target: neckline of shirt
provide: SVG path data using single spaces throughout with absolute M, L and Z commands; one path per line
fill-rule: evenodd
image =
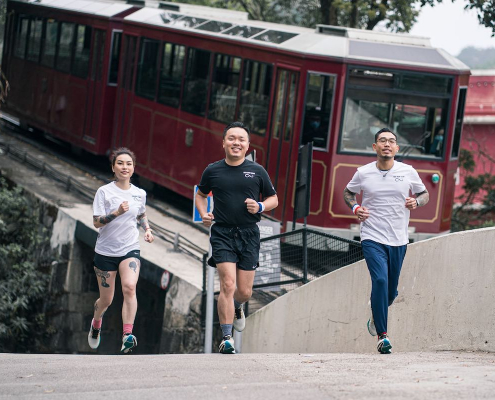
M 125 193 L 129 192 L 132 188 L 133 186 L 131 182 L 130 185 L 129 189 L 122 189 L 117 186 L 115 181 L 112 182 L 113 185 L 117 190 L 122 192 Z

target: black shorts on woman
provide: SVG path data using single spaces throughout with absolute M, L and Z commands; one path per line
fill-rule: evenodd
M 212 256 L 208 261 L 209 265 L 216 268 L 217 264 L 226 262 L 235 263 L 238 269 L 249 271 L 254 271 L 258 266 L 260 243 L 260 232 L 257 224 L 253 224 L 241 226 L 232 226 L 216 223 L 211 226 L 211 234 L 210 241 L 212 249 Z
M 133 250 L 124 255 L 125 256 L 116 257 L 101 255 L 95 252 L 94 262 L 94 266 L 98 269 L 102 271 L 118 271 L 120 263 L 125 260 L 131 258 L 135 258 L 141 261 L 140 256 L 140 250 Z

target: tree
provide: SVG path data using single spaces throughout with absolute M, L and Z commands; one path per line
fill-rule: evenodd
M 48 296 L 49 273 L 52 261 L 49 240 L 46 234 L 46 230 L 40 222 L 40 211 L 35 202 L 24 195 L 21 188 L 15 187 L 10 187 L 4 178 L 0 178 L 0 352 L 38 352 L 47 350 L 43 344 L 49 328 L 46 324 L 44 312 Z

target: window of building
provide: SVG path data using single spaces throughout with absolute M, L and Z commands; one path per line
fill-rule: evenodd
M 226 123 L 231 122 L 235 116 L 237 101 L 237 97 L 241 67 L 241 59 L 233 56 L 221 54 L 216 54 L 215 59 L 212 83 L 209 111 L 208 117 L 213 120 Z
M 211 53 L 208 51 L 190 48 L 188 52 L 184 90 L 182 101 L 182 109 L 195 115 L 205 116 L 206 112 L 208 87 L 210 66 L 210 61 Z
M 90 26 L 78 25 L 76 29 L 76 38 L 74 56 L 74 62 L 72 66 L 72 74 L 79 77 L 84 79 L 87 78 L 89 66 L 89 62 L 91 45 L 91 36 L 92 30 Z
M 305 144 L 309 142 L 313 142 L 314 147 L 327 150 L 328 148 L 330 127 L 332 115 L 336 76 L 314 72 L 310 72 L 307 76 L 305 104 L 304 109 L 304 118 L 302 128 L 301 143 Z
M 376 131 L 386 127 L 398 135 L 399 152 L 397 157 L 443 157 L 445 144 L 444 138 L 447 130 L 447 117 L 450 100 L 452 84 L 452 77 L 427 75 L 379 70 L 369 70 L 357 68 L 350 68 L 348 78 L 341 137 L 340 150 L 345 151 L 374 154 L 372 147 Z
M 71 61 L 72 51 L 74 40 L 75 25 L 72 23 L 60 22 L 60 32 L 58 50 L 56 65 L 57 69 L 63 72 L 70 72 L 71 66 Z
M 28 30 L 29 24 L 29 17 L 22 15 L 17 18 L 15 49 L 15 53 L 14 51 L 15 56 L 21 58 L 25 59 Z
M 116 85 L 118 81 L 118 75 L 120 56 L 121 45 L 122 31 L 112 31 L 112 41 L 110 59 L 110 66 L 108 82 L 111 85 Z
M 136 94 L 143 97 L 151 100 L 155 99 L 157 84 L 158 58 L 160 42 L 158 41 L 146 38 L 142 38 L 141 43 L 137 74 L 136 89 Z
M 40 57 L 41 45 L 42 34 L 43 28 L 43 19 L 31 19 L 30 33 L 28 43 L 27 55 L 27 59 L 31 61 L 38 62 Z
M 272 82 L 273 69 L 272 65 L 249 60 L 245 60 L 241 89 L 239 112 L 238 119 L 246 124 L 250 128 L 252 132 L 263 136 L 266 132 L 270 99 L 270 93 Z
M 158 98 L 158 102 L 173 107 L 178 108 L 180 100 L 181 88 L 185 55 L 185 47 L 169 43 L 165 43 L 163 46 L 163 55 L 161 65 Z
M 42 52 L 41 63 L 45 66 L 49 67 L 53 67 L 55 59 L 57 43 L 58 27 L 58 22 L 52 19 L 47 19 L 45 27 L 45 32 L 44 37 L 42 41 Z

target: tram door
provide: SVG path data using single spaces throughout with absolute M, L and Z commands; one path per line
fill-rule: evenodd
M 297 90 L 299 78 L 299 72 L 280 68 L 278 68 L 276 77 L 275 100 L 273 105 L 271 121 L 271 133 L 267 158 L 267 170 L 277 193 L 279 200 L 279 206 L 271 212 L 272 216 L 282 221 L 287 205 L 290 205 L 291 197 L 287 190 L 289 185 L 289 173 L 291 153 L 291 144 L 293 136 Z
M 137 38 L 135 36 L 125 35 L 122 49 L 123 51 L 122 60 L 120 64 L 122 66 L 119 75 L 119 84 L 117 94 L 117 109 L 115 125 L 114 140 L 113 147 L 119 147 L 124 146 L 127 140 L 126 134 L 128 130 L 125 128 L 129 126 L 131 111 L 130 106 L 132 102 L 132 85 L 134 73 L 134 68 L 136 53 Z
M 98 130 L 100 125 L 103 93 L 103 85 L 102 78 L 103 72 L 104 52 L 106 33 L 104 30 L 96 29 L 93 36 L 92 57 L 92 63 L 88 89 L 88 103 L 86 109 L 86 119 L 84 135 L 84 140 L 94 144 L 98 135 Z

